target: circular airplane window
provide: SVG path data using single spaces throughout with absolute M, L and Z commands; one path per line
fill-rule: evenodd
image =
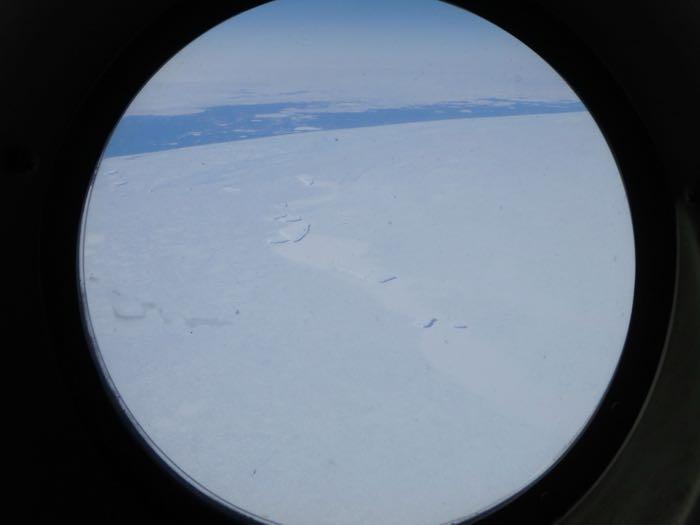
M 625 342 L 634 292 L 635 252 L 631 218 L 622 180 L 602 133 L 572 89 L 539 56 L 505 31 L 457 7 L 431 0 L 278 0 L 241 14 L 213 28 L 177 54 L 144 86 L 115 129 L 93 179 L 83 214 L 80 279 L 85 314 L 96 357 L 116 399 L 152 449 L 195 489 L 259 521 L 292 524 L 437 524 L 475 516 L 520 493 L 555 464 L 587 426 L 611 381 Z

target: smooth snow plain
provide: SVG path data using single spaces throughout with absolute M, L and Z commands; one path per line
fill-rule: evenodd
M 223 501 L 263 520 L 288 524 L 429 524 L 449 522 L 484 511 L 523 489 L 555 463 L 591 418 L 615 370 L 626 336 L 634 288 L 634 248 L 631 220 L 622 182 L 609 149 L 590 115 L 585 112 L 429 122 L 288 135 L 105 159 L 99 166 L 84 212 L 81 277 L 86 313 L 100 360 L 125 409 L 155 447 L 182 474 Z

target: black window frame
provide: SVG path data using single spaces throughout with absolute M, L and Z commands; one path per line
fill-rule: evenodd
M 636 276 L 633 307 L 628 335 L 616 373 L 592 420 L 564 456 L 538 480 L 495 508 L 462 523 L 496 524 L 525 523 L 551 523 L 566 513 L 589 490 L 619 452 L 639 416 L 656 375 L 666 339 L 673 304 L 676 275 L 676 221 L 670 188 L 650 137 L 628 97 L 596 55 L 560 19 L 533 2 L 475 1 L 451 2 L 489 20 L 521 40 L 549 63 L 571 86 L 589 110 L 607 140 L 622 176 L 632 215 L 636 255 Z M 46 195 L 41 240 L 41 272 L 44 298 L 57 357 L 80 413 L 116 475 L 157 501 L 164 522 L 259 523 L 238 513 L 173 471 L 135 429 L 103 376 L 84 323 L 78 280 L 78 248 L 83 207 L 87 190 L 111 132 L 134 97 L 150 77 L 180 49 L 218 23 L 265 2 L 216 1 L 176 4 L 127 45 L 92 89 L 80 113 L 65 134 Z

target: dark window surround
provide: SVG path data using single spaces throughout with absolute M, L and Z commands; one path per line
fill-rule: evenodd
M 494 1 L 453 1 L 486 18 L 515 35 L 548 61 L 572 86 L 593 115 L 609 143 L 622 174 L 632 211 L 637 257 L 636 289 L 630 329 L 618 371 L 592 422 L 566 455 L 543 477 L 515 497 L 473 521 L 484 524 L 549 523 L 566 512 L 588 490 L 618 452 L 638 416 L 654 379 L 666 336 L 674 292 L 676 240 L 672 201 L 649 137 L 626 96 L 591 51 L 558 20 L 535 4 Z M 80 299 L 77 284 L 77 247 L 81 214 L 86 190 L 102 150 L 117 120 L 146 80 L 177 51 L 216 23 L 262 2 L 238 2 L 214 1 L 205 3 L 182 3 L 171 9 L 126 47 L 93 89 L 83 109 L 66 134 L 47 197 L 42 242 L 42 271 L 45 299 L 58 358 L 82 417 L 99 443 L 101 453 L 109 458 L 113 475 L 156 501 L 164 522 L 246 523 L 251 521 L 200 494 L 163 464 L 129 423 L 102 380 L 101 372 L 91 356 L 90 344 L 82 325 Z

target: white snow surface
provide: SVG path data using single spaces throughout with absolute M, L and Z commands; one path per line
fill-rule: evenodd
M 621 179 L 605 142 L 588 113 L 573 113 L 432 122 L 290 135 L 106 159 L 95 177 L 84 219 L 82 277 L 87 311 L 104 366 L 129 413 L 164 456 L 192 479 L 228 503 L 266 520 L 288 524 L 439 524 L 480 512 L 515 494 L 553 465 L 590 419 L 616 367 L 627 330 L 634 284 L 634 250 L 630 217 Z

